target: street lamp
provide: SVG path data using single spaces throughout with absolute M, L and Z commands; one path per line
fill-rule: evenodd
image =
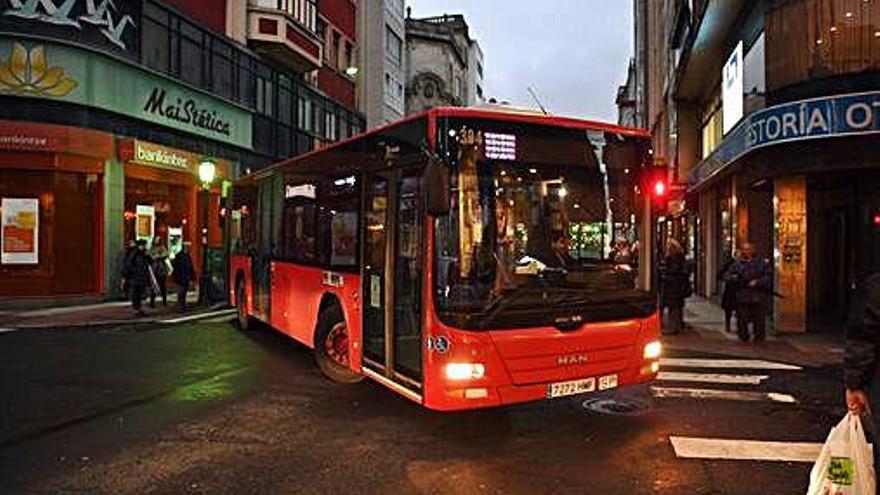
M 210 282 L 210 278 L 207 272 L 208 245 L 208 234 L 209 214 L 208 210 L 210 203 L 210 191 L 211 185 L 215 178 L 216 170 L 216 165 L 211 159 L 205 158 L 200 162 L 198 169 L 198 176 L 202 185 L 203 201 L 203 210 L 201 238 L 202 244 L 201 274 L 199 285 L 199 302 L 206 305 L 210 303 L 209 288 Z

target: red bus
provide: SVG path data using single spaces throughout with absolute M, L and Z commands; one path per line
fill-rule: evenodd
M 333 380 L 352 383 L 366 376 L 429 408 L 439 410 L 481 408 L 592 392 L 651 381 L 658 372 L 660 349 L 656 293 L 646 290 L 651 272 L 650 207 L 642 181 L 651 159 L 648 135 L 642 131 L 582 120 L 489 109 L 438 108 L 248 175 L 234 183 L 231 210 L 230 298 L 238 308 L 239 325 L 246 330 L 256 318 L 312 349 L 320 368 Z

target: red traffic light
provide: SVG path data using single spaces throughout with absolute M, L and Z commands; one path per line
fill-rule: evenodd
M 668 189 L 666 183 L 662 180 L 655 180 L 652 185 L 651 190 L 654 197 L 660 198 L 665 197 L 667 193 Z

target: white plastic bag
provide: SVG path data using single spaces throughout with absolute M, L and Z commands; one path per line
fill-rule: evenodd
M 831 431 L 811 472 L 809 489 L 806 495 L 874 495 L 876 482 L 873 461 L 873 446 L 868 443 L 859 416 L 848 413 L 845 418 Z

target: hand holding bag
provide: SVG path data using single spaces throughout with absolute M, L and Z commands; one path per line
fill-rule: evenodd
M 860 416 L 848 413 L 839 424 L 832 429 L 811 472 L 809 489 L 806 495 L 874 495 L 876 484 L 873 457 L 873 446 L 867 442 Z

